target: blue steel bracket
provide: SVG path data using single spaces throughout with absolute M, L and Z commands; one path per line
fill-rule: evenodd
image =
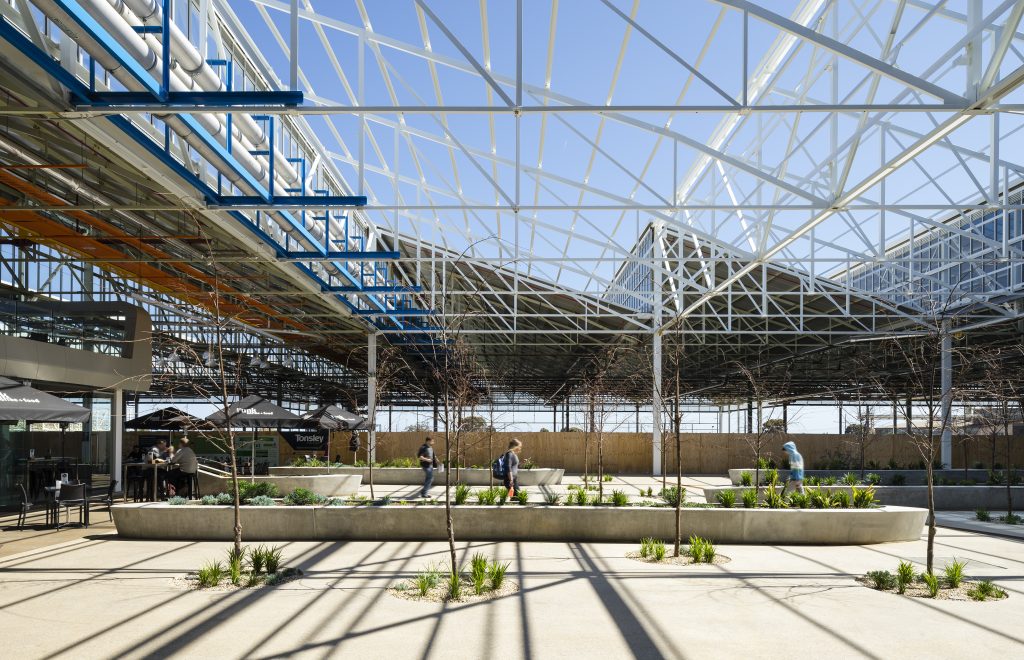
M 367 196 L 314 196 L 304 195 L 276 196 L 268 201 L 259 196 L 244 196 L 220 196 L 211 207 L 219 206 L 230 207 L 263 207 L 286 206 L 292 207 L 301 206 L 307 206 L 315 208 L 344 207 L 364 207 L 367 202 Z
M 303 93 L 299 91 L 222 91 L 168 92 L 166 102 L 155 102 L 152 94 L 141 92 L 97 92 L 90 94 L 90 103 L 79 104 L 80 107 L 108 107 L 117 109 L 123 106 L 129 112 L 132 106 L 141 105 L 148 107 L 156 106 L 186 110 L 195 107 L 222 107 L 227 108 L 242 107 L 250 105 L 294 107 L 303 104 Z

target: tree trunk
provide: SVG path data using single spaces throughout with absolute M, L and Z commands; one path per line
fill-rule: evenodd
M 236 447 L 234 439 L 234 434 L 229 429 L 229 449 L 232 485 L 233 497 L 233 545 L 235 553 L 240 555 L 242 551 L 242 529 L 240 517 L 240 507 Z M 227 411 L 225 407 L 225 419 L 227 419 Z
M 682 472 L 681 449 L 681 424 L 680 403 L 679 399 L 680 395 L 679 373 L 677 368 L 676 375 L 676 389 L 674 423 L 675 431 L 676 466 L 676 484 L 677 488 L 675 508 L 675 522 L 674 557 L 680 556 L 681 536 L 681 518 L 682 498 L 681 476 Z
M 934 491 L 933 478 L 933 461 L 929 460 L 926 467 L 927 485 L 927 499 L 928 511 L 927 520 L 928 530 L 927 553 L 926 563 L 927 569 L 927 573 L 933 574 L 934 547 L 934 540 L 936 532 L 935 517 Z
M 1007 403 L 1003 401 L 1003 408 L 1004 431 L 1006 442 L 1007 474 L 1006 479 L 1007 509 L 1007 516 L 1013 516 L 1012 494 L 1013 468 L 1011 454 L 1011 427 Z
M 451 507 L 450 489 L 452 444 L 449 430 L 446 431 L 445 464 L 446 464 L 445 475 L 445 493 L 444 497 L 445 501 L 446 528 L 450 557 L 450 574 L 454 576 L 458 574 L 453 521 Z

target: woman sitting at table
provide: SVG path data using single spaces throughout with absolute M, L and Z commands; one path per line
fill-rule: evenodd
M 198 467 L 198 463 L 196 455 L 189 445 L 189 439 L 186 435 L 179 440 L 178 450 L 174 454 L 166 463 L 178 466 L 179 469 L 169 474 L 167 478 L 168 482 L 177 494 L 185 485 L 190 483 L 191 478 L 197 473 Z M 192 496 L 191 491 L 188 495 Z
M 146 458 L 146 462 L 152 464 L 158 464 L 165 463 L 168 457 L 166 441 L 160 439 L 147 451 Z M 156 472 L 157 484 L 157 488 L 159 492 L 163 492 L 166 487 L 165 479 L 166 475 L 166 471 L 151 469 L 145 469 L 145 493 L 150 494 L 153 492 L 153 485 L 154 471 Z

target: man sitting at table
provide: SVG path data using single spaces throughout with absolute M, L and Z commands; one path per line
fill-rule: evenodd
M 152 463 L 157 463 L 162 462 L 168 458 L 167 446 L 165 440 L 161 439 L 156 442 L 147 452 L 146 457 L 147 462 Z
M 196 455 L 189 445 L 189 438 L 186 436 L 180 439 L 177 451 L 174 454 L 167 462 L 172 465 L 177 465 L 179 469 L 173 472 L 168 475 L 168 482 L 175 491 L 168 494 L 172 495 L 175 494 L 185 486 L 189 484 L 192 477 L 197 473 L 198 467 L 198 463 Z M 191 491 L 188 496 L 192 496 Z

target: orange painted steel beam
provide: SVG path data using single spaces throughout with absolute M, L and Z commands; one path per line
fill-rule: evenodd
M 107 245 L 104 238 L 67 234 L 67 227 L 35 211 L 19 211 L 0 215 L 4 222 L 15 226 L 50 242 L 63 245 L 88 258 L 100 260 L 109 259 L 113 261 L 129 259 L 128 255 Z M 122 273 L 135 280 L 147 283 L 162 291 L 176 294 L 213 312 L 213 305 L 200 301 L 213 295 L 177 276 L 170 274 L 143 261 L 135 263 L 102 263 L 106 268 Z M 66 214 L 127 244 L 158 260 L 173 259 L 171 255 L 150 245 L 145 239 L 131 236 L 108 222 L 82 211 L 67 210 Z M 254 325 L 262 325 L 264 319 L 244 316 L 245 311 L 257 310 L 276 320 L 281 329 L 291 328 L 300 331 L 309 331 L 309 327 L 288 317 L 281 318 L 274 309 L 248 296 L 238 296 L 241 305 L 221 305 L 222 312 L 227 310 Z M 52 205 L 65 205 L 64 200 L 6 171 L 0 170 L 0 182 L 39 201 Z M 218 279 L 187 265 L 177 264 L 175 269 L 220 291 Z M 10 201 L 0 199 L 0 207 L 10 205 Z

